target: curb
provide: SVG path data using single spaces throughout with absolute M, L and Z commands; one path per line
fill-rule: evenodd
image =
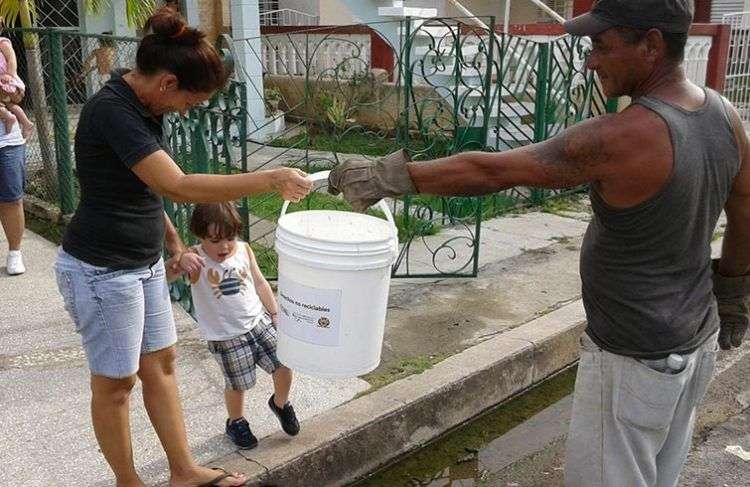
M 585 317 L 582 302 L 578 300 L 544 316 L 488 340 L 448 358 L 425 372 L 408 377 L 303 422 L 301 433 L 292 439 L 280 432 L 262 439 L 258 449 L 238 452 L 218 459 L 212 463 L 233 471 L 245 472 L 249 478 L 248 486 L 279 485 L 286 487 L 342 486 L 361 478 L 391 461 L 425 444 L 486 410 L 523 391 L 576 361 L 579 353 L 579 338 L 584 329 Z
M 53 204 L 49 203 L 29 194 L 24 194 L 23 201 L 24 209 L 29 213 L 39 218 L 55 223 L 59 223 L 62 217 L 59 208 Z

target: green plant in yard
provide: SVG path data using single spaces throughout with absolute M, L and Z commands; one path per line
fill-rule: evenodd
M 301 134 L 287 138 L 278 138 L 271 141 L 270 145 L 278 147 L 289 147 L 332 152 L 340 154 L 359 154 L 369 156 L 382 156 L 394 151 L 398 147 L 397 140 L 390 138 L 386 138 L 372 132 L 350 128 L 343 133 L 335 135 L 327 133 Z
M 326 117 L 335 129 L 339 130 L 343 130 L 347 124 L 353 123 L 354 119 L 347 116 L 349 112 L 347 105 L 337 97 L 334 97 L 326 110 Z
M 440 226 L 436 223 L 411 216 L 407 219 L 399 212 L 394 218 L 398 231 L 400 241 L 404 242 L 414 237 L 434 235 L 439 232 Z M 313 192 L 299 204 L 291 204 L 288 209 L 288 213 L 307 210 L 326 210 L 351 211 L 351 206 L 342 199 L 325 193 Z M 283 203 L 283 199 L 276 193 L 267 194 L 250 197 L 250 213 L 260 218 L 274 222 L 278 220 Z M 371 209 L 367 213 L 380 218 L 385 218 L 381 211 Z
M 279 104 L 282 98 L 281 92 L 276 88 L 271 87 L 264 89 L 264 99 L 266 107 L 266 116 L 271 116 L 275 114 L 278 110 Z
M 275 251 L 271 248 L 266 247 L 256 242 L 250 242 L 249 244 L 252 249 L 258 263 L 259 268 L 264 276 L 274 276 L 278 275 L 278 257 Z

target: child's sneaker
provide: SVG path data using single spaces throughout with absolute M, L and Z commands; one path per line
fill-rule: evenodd
M 241 417 L 231 422 L 227 418 L 226 427 L 226 433 L 235 445 L 242 449 L 252 449 L 258 445 L 258 440 L 253 434 L 245 417 Z
M 274 401 L 274 394 L 269 399 L 268 403 L 269 407 L 279 420 L 282 428 L 288 435 L 293 436 L 298 434 L 300 430 L 300 426 L 293 408 L 288 401 L 282 408 L 277 407 Z

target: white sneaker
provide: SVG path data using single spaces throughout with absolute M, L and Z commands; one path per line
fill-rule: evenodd
M 16 275 L 23 274 L 26 270 L 24 265 L 22 256 L 21 251 L 16 250 L 14 251 L 9 251 L 7 257 L 6 266 L 6 270 L 9 275 Z

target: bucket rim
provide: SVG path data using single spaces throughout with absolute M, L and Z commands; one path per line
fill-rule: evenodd
M 337 210 L 304 210 L 296 212 L 284 214 L 277 222 L 277 239 L 283 233 L 306 240 L 324 243 L 332 243 L 344 246 L 348 246 L 352 247 L 365 244 L 368 245 L 391 245 L 395 237 L 394 230 L 388 221 L 371 215 Z M 366 219 L 370 223 L 377 225 L 386 230 L 387 235 L 382 238 L 372 239 L 365 239 L 342 241 L 330 238 L 324 238 L 317 236 L 304 235 L 284 226 L 285 220 L 290 220 L 294 218 L 301 218 L 304 213 L 327 214 L 341 214 L 354 215 L 354 218 Z

